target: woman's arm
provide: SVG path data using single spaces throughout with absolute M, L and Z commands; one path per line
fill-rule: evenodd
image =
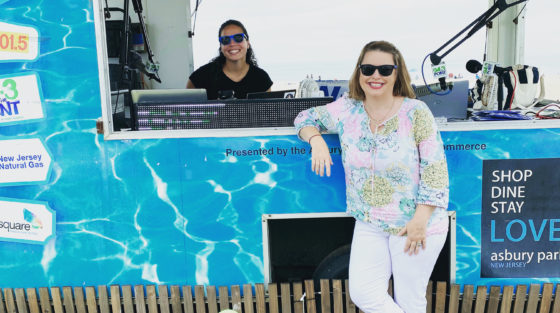
M 299 133 L 299 137 L 306 141 L 310 144 L 311 148 L 312 158 L 311 170 L 318 175 L 323 176 L 325 172 L 328 177 L 331 173 L 331 165 L 333 165 L 332 159 L 329 152 L 328 146 L 323 138 L 320 133 L 318 129 L 312 126 L 306 126 L 301 129 Z
M 418 254 L 421 248 L 424 249 L 426 248 L 426 236 L 427 226 L 430 218 L 436 206 L 427 205 L 423 204 L 417 204 L 415 213 L 413 217 L 398 234 L 400 236 L 407 235 L 407 239 L 405 244 L 404 251 L 409 253 L 409 255 Z
M 193 82 L 189 79 L 186 86 L 187 89 L 194 89 L 197 87 L 192 83 Z

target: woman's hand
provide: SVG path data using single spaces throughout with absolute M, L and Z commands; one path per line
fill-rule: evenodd
M 400 236 L 407 235 L 407 239 L 405 245 L 404 250 L 405 254 L 407 251 L 409 255 L 416 254 L 420 253 L 420 249 L 425 249 L 426 245 L 426 231 L 428 222 L 431 215 L 435 207 L 421 204 L 416 206 L 416 211 L 414 216 L 405 226 L 398 234 Z
M 322 136 L 318 135 L 311 138 L 309 143 L 310 143 L 312 149 L 311 168 L 317 175 L 323 176 L 325 172 L 328 177 L 331 173 L 331 165 L 333 165 L 328 146 Z

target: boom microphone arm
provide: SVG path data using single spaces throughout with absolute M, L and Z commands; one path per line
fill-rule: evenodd
M 134 11 L 137 13 L 146 47 L 148 59 L 151 64 L 157 64 L 153 59 L 154 55 L 151 48 L 149 39 L 147 34 L 146 27 L 142 14 L 143 12 L 143 8 L 140 0 L 131 0 L 133 5 Z M 142 72 L 147 75 L 149 79 L 153 79 L 160 83 L 162 82 L 156 70 L 151 73 L 144 71 Z M 126 6 L 125 6 L 128 13 L 128 3 L 127 5 L 128 0 L 125 0 Z M 125 54 L 128 56 L 128 53 Z
M 462 30 L 439 48 L 430 54 L 430 60 L 434 65 L 438 65 L 443 58 L 469 38 L 475 33 L 496 17 L 503 12 L 508 8 L 515 5 L 528 1 L 529 0 L 518 0 L 513 2 L 509 4 L 504 0 L 497 0 L 489 9 Z M 470 29 L 466 36 L 459 41 L 445 52 L 439 56 L 437 54 L 469 29 Z

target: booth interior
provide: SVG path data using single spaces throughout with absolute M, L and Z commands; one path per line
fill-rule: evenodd
M 328 104 L 348 90 L 348 81 L 314 81 L 316 93 L 307 93 L 301 90 L 309 87 L 309 79 L 300 82 L 297 89 L 283 90 L 261 93 L 249 94 L 246 99 L 230 98 L 208 101 L 204 90 L 190 90 L 174 88 L 161 89 L 161 82 L 169 78 L 158 73 L 159 65 L 151 45 L 143 16 L 142 0 L 111 0 L 104 9 L 111 100 L 112 132 L 124 131 L 186 129 L 216 129 L 278 127 L 292 127 L 294 119 L 299 112 L 313 106 Z M 438 122 L 448 123 L 482 121 L 504 121 L 560 118 L 558 100 L 546 100 L 542 74 L 536 66 L 516 65 L 502 68 L 497 63 L 468 60 L 465 69 L 478 76 L 476 82 L 450 76 L 438 65 L 442 57 L 437 55 L 441 48 L 430 54 L 434 78 L 439 79 L 440 83 L 425 83 L 412 86 L 418 98 L 427 104 Z M 338 88 L 335 95 L 328 90 L 333 87 Z M 481 19 L 476 25 L 485 25 Z M 439 55 L 446 55 L 450 50 Z

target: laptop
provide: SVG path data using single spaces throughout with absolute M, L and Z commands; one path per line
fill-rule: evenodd
M 425 85 L 419 86 L 412 86 L 418 99 L 426 103 L 435 117 L 444 117 L 449 120 L 460 119 L 467 119 L 468 93 L 469 82 L 465 80 L 466 81 L 456 81 L 448 83 L 448 86 L 452 86 L 451 92 L 445 95 L 438 95 L 431 93 Z M 438 93 L 445 93 L 449 90 L 442 91 L 439 83 L 429 84 L 430 89 Z
M 142 89 L 138 90 L 131 90 L 132 102 L 136 104 L 175 104 L 182 103 L 205 102 L 207 101 L 207 96 L 206 89 Z
M 292 90 L 282 90 L 278 91 L 262 92 L 248 93 L 247 95 L 247 99 L 263 99 L 278 98 L 282 99 L 283 98 L 295 98 L 296 90 L 294 89 Z

